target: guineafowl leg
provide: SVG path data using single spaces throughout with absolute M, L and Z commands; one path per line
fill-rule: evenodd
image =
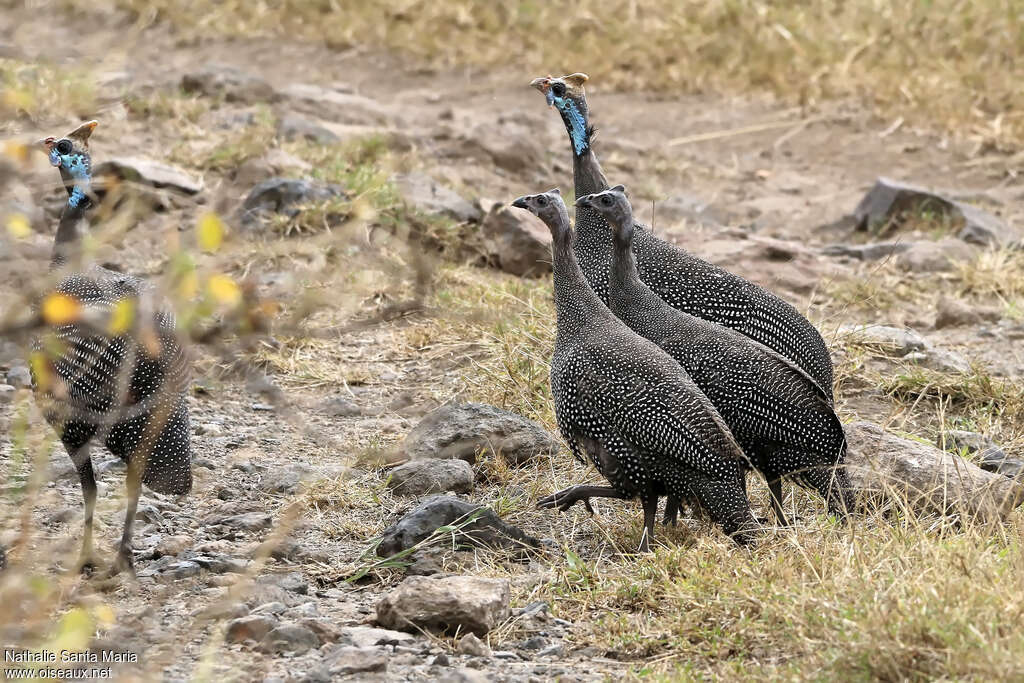
M 132 544 L 133 528 L 141 490 L 141 474 L 142 464 L 139 457 L 135 457 L 129 464 L 126 480 L 126 487 L 128 503 L 121 541 L 119 545 L 117 559 L 111 570 L 112 575 L 126 570 L 134 576 L 134 566 Z
M 621 499 L 628 499 L 633 497 L 622 493 L 610 486 L 578 485 L 560 491 L 541 499 L 537 503 L 538 508 L 551 508 L 556 507 L 561 511 L 565 511 L 577 502 L 582 501 L 589 513 L 594 514 L 594 511 L 588 500 L 593 497 L 599 497 Z
M 97 488 L 88 445 L 87 443 L 76 450 L 71 456 L 78 472 L 84 500 L 84 520 L 83 541 L 78 563 L 79 571 L 85 574 L 90 574 L 95 568 L 93 553 L 93 536 L 94 514 L 97 497 Z
M 765 475 L 768 481 L 768 485 L 771 501 L 772 508 L 778 524 L 783 527 L 789 526 L 789 522 L 785 516 L 782 503 L 783 497 L 781 481 L 781 477 L 777 474 L 765 472 Z
M 653 537 L 655 523 L 657 510 L 657 496 L 653 495 L 649 495 L 642 500 L 644 515 L 644 529 L 639 548 L 639 552 L 645 553 L 650 552 L 650 541 Z

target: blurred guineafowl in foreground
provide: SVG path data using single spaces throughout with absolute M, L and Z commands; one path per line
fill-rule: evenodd
M 721 414 L 742 448 L 769 483 L 773 508 L 780 524 L 787 524 L 782 509 L 781 476 L 786 476 L 821 493 L 833 513 L 843 516 L 853 508 L 853 497 L 844 466 L 846 443 L 843 427 L 827 395 L 815 381 L 788 359 L 739 333 L 672 308 L 639 279 L 631 245 L 635 230 L 633 216 L 623 185 L 578 199 L 575 206 L 597 212 L 610 225 L 613 236 L 613 264 L 609 275 L 608 304 L 612 312 L 635 332 L 651 341 L 675 358 Z M 670 499 L 668 513 L 675 513 Z
M 759 286 L 710 264 L 657 237 L 646 226 L 636 225 L 633 246 L 640 279 L 670 305 L 697 317 L 734 329 L 785 356 L 806 371 L 828 395 L 832 397 L 833 369 L 830 356 L 821 336 L 814 326 L 789 304 Z M 545 95 L 547 102 L 559 111 L 569 135 L 573 156 L 575 196 L 580 197 L 605 190 L 609 187 L 591 145 L 593 130 L 589 123 L 589 113 L 583 85 L 588 76 L 578 73 L 559 78 L 548 77 L 535 79 L 531 84 Z M 576 210 L 576 253 L 585 276 L 601 299 L 607 301 L 607 285 L 612 253 L 611 235 L 603 218 L 591 209 L 583 207 Z
M 154 310 L 155 291 L 144 280 L 85 263 L 80 237 L 88 227 L 85 215 L 94 202 L 91 187 L 91 160 L 87 142 L 97 122 L 88 122 L 62 138 L 47 138 L 41 141 L 52 165 L 58 168 L 69 196 L 57 229 L 51 268 L 61 281 L 43 302 L 42 314 L 53 326 L 37 344 L 32 365 L 36 395 L 47 421 L 55 428 L 79 473 L 85 504 L 85 524 L 81 560 L 82 570 L 92 570 L 92 532 L 97 490 L 89 448 L 95 437 L 127 464 L 128 507 L 117 560 L 111 570 L 133 569 L 132 530 L 142 483 L 160 493 L 181 494 L 189 492 L 192 484 L 188 413 L 185 395 L 188 378 L 188 361 L 176 337 L 173 314 Z M 47 306 L 62 302 L 63 313 L 47 316 Z
M 553 235 L 554 290 L 558 330 L 551 365 L 551 384 L 558 426 L 574 455 L 582 461 L 582 448 L 612 487 L 575 486 L 539 501 L 539 506 L 566 509 L 579 500 L 589 505 L 589 497 L 639 498 L 643 504 L 645 533 L 640 549 L 647 550 L 652 535 L 658 495 L 668 494 L 698 503 L 725 532 L 741 543 L 751 541 L 756 527 L 742 484 L 742 469 L 745 457 L 715 409 L 674 360 L 650 342 L 632 332 L 610 312 L 587 284 L 572 249 L 572 234 L 565 205 L 556 191 L 518 198 L 512 205 L 529 210 L 545 222 Z

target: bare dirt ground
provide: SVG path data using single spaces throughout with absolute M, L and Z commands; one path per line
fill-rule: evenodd
M 367 464 L 401 440 L 423 415 L 445 402 L 486 397 L 488 357 L 501 344 L 439 305 L 438 292 L 474 293 L 486 307 L 488 289 L 542 300 L 550 281 L 519 283 L 514 277 L 440 258 L 432 264 L 433 286 L 418 310 L 392 321 L 374 321 L 375 314 L 415 289 L 411 274 L 394 276 L 374 264 L 370 276 L 351 271 L 360 261 L 331 259 L 319 270 L 315 249 L 279 256 L 306 237 L 279 237 L 237 231 L 229 244 L 233 274 L 252 276 L 287 309 L 309 289 L 345 299 L 345 305 L 314 315 L 320 337 L 286 333 L 254 350 L 272 382 L 284 389 L 284 402 L 275 404 L 209 352 L 200 352 L 196 375 L 202 390 L 191 398 L 196 477 L 193 494 L 179 500 L 143 493 L 143 520 L 136 527 L 137 580 L 85 580 L 40 570 L 59 583 L 66 604 L 110 604 L 118 618 L 99 632 L 100 641 L 139 652 L 140 665 L 119 670 L 128 679 L 301 680 L 321 664 L 326 648 L 279 656 L 222 640 L 223 623 L 268 602 L 282 621 L 318 620 L 339 629 L 372 622 L 376 602 L 401 576 L 387 571 L 371 582 L 345 583 L 374 536 L 416 503 L 386 490 L 387 471 Z M 1007 298 L 970 287 L 965 271 L 909 272 L 890 260 L 869 263 L 823 254 L 826 244 L 868 242 L 843 221 L 879 174 L 951 191 L 980 203 L 1012 225 L 1023 225 L 1024 183 L 997 158 L 931 133 L 891 126 L 852 104 L 832 104 L 812 112 L 781 108 L 766 98 L 674 97 L 605 91 L 597 81 L 588 90 L 600 156 L 609 179 L 628 185 L 642 218 L 695 253 L 773 288 L 808 314 L 836 352 L 838 406 L 844 419 L 870 419 L 932 441 L 956 407 L 928 395 L 919 403 L 886 389 L 872 373 L 896 375 L 913 371 L 844 343 L 837 331 L 842 323 L 882 323 L 915 327 L 936 348 L 960 353 L 996 378 L 1018 382 L 1024 373 L 1020 315 Z M 374 112 L 324 106 L 318 116 L 346 140 L 385 133 L 393 170 L 421 170 L 470 199 L 504 200 L 556 186 L 571 190 L 571 170 L 561 121 L 526 84 L 537 74 L 516 71 L 431 70 L 394 56 L 357 48 L 342 52 L 284 41 L 207 40 L 184 44 L 159 25 L 137 36 L 112 13 L 84 21 L 27 10 L 9 10 L 0 41 L 20 61 L 42 59 L 87 70 L 97 79 L 98 110 L 77 112 L 101 120 L 92 145 L 96 162 L 113 153 L 164 160 L 203 178 L 204 192 L 138 224 L 117 248 L 116 259 L 127 271 L 158 274 L 167 232 L 191 230 L 200 214 L 212 206 L 229 217 L 254 183 L 269 174 L 257 159 L 245 173 L 203 166 L 202 158 L 226 135 L 274 136 L 257 126 L 238 128 L 255 110 L 279 119 L 298 106 L 293 99 L 201 102 L 193 121 L 179 115 L 182 109 L 135 111 L 125 104 L 131 97 L 185 103 L 203 100 L 180 92 L 181 77 L 210 64 L 237 68 L 282 90 L 296 82 L 339 88 L 376 102 Z M 493 658 L 455 654 L 450 639 L 419 637 L 413 645 L 388 649 L 388 671 L 352 674 L 360 680 L 550 680 L 593 680 L 640 672 L 660 658 L 657 649 L 608 647 L 594 638 L 592 622 L 606 609 L 573 603 L 539 628 L 511 624 L 490 635 Z M 533 510 L 537 497 L 592 476 L 563 454 L 541 462 L 529 476 L 481 465 L 474 501 L 510 501 L 508 520 L 591 563 L 629 547 L 639 535 L 632 504 L 605 503 L 598 517 Z M 78 551 L 82 497 L 69 459 L 55 445 L 49 481 L 32 507 L 32 547 L 58 558 Z M 541 586 L 567 571 L 541 554 L 522 562 L 504 562 L 483 551 L 443 555 L 446 569 L 512 578 L 514 609 L 547 597 Z M 44 213 L 33 259 L 1 262 L 0 289 L 16 292 L 21 277 L 44 270 L 61 190 L 42 160 L 24 181 Z M 112 549 L 121 530 L 123 467 L 101 453 L 97 548 Z M 940 297 L 1000 308 L 999 320 L 985 327 L 931 329 Z M 248 573 L 210 571 L 170 581 L 156 569 L 160 556 L 190 552 L 248 565 Z M 701 200 L 721 226 L 701 225 L 659 208 L 661 201 L 679 196 Z M 5 123 L 5 136 L 22 138 L 62 132 L 78 121 L 44 120 Z M 1024 444 L 1024 427 L 995 418 L 975 426 L 999 435 L 1009 451 Z M 263 562 L 260 544 L 291 514 L 297 515 L 283 550 Z M 23 410 L 40 425 L 26 389 L 0 415 L 7 436 Z M 522 643 L 537 632 L 562 647 L 561 655 L 541 657 Z M 363 414 L 333 417 L 324 407 L 336 395 L 354 402 Z M 687 545 L 707 529 L 666 531 L 666 542 Z M 309 588 L 282 590 L 272 579 L 297 571 Z M 5 369 L 17 364 L 25 348 L 8 343 L 0 360 Z M 222 519 L 246 512 L 267 513 L 245 529 Z M 504 168 L 495 163 L 493 150 L 507 143 L 513 150 Z M 926 229 L 890 238 L 934 240 Z M 10 481 L 25 475 L 27 464 L 8 466 Z M 15 530 L 13 508 L 4 512 L 4 533 Z M 297 471 L 306 483 L 277 486 Z M 0 447 L 10 463 L 11 437 L 4 436 Z M 255 141 L 268 151 L 282 145 L 268 138 Z M 551 70 L 586 70 L 586 64 L 567 64 Z M 550 336 L 554 319 L 540 320 Z

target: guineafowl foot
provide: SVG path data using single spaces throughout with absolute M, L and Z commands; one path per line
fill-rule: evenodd
M 537 501 L 538 508 L 557 508 L 561 511 L 566 511 L 577 502 L 582 502 L 589 513 L 594 515 L 594 511 L 591 505 L 589 499 L 593 497 L 600 497 L 624 499 L 630 497 L 620 493 L 612 487 L 585 485 L 580 485 L 567 488 Z
M 677 497 L 669 496 L 666 501 L 665 509 L 662 522 L 664 526 L 676 526 L 680 515 L 685 512 L 683 505 Z
M 118 551 L 117 557 L 115 561 L 108 571 L 106 576 L 112 577 L 124 572 L 128 574 L 133 578 L 135 577 L 134 559 L 132 551 L 127 548 L 121 547 Z
M 94 575 L 97 569 L 97 565 L 94 559 L 90 556 L 80 557 L 76 564 L 77 572 L 83 576 L 88 578 Z

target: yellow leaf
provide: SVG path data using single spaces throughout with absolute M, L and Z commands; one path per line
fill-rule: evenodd
M 13 161 L 20 163 L 26 163 L 29 159 L 30 148 L 25 144 L 21 142 L 13 140 L 9 140 L 4 143 L 3 154 Z
M 56 632 L 50 643 L 44 649 L 50 651 L 58 652 L 62 650 L 83 651 L 88 647 L 94 632 L 94 622 L 90 615 L 83 608 L 73 608 L 61 618 Z
M 100 604 L 93 609 L 93 614 L 99 624 L 104 627 L 108 628 L 112 626 L 116 623 L 116 614 L 114 609 L 110 606 L 106 604 Z
M 196 272 L 194 270 L 183 273 L 178 282 L 177 287 L 177 292 L 179 297 L 184 300 L 190 300 L 195 298 L 198 292 L 199 286 L 199 281 Z
M 27 112 L 33 108 L 34 100 L 29 92 L 9 88 L 4 91 L 2 101 L 9 109 L 26 111 Z
M 209 293 L 213 299 L 220 303 L 231 306 L 236 305 L 241 301 L 241 290 L 237 284 L 228 276 L 220 274 L 211 275 L 207 283 L 207 288 Z
M 24 239 L 31 235 L 32 230 L 28 219 L 22 214 L 13 214 L 8 217 L 6 225 L 7 230 L 10 236 L 15 239 Z
M 200 248 L 208 252 L 215 252 L 222 244 L 225 232 L 225 226 L 219 217 L 215 213 L 209 212 L 202 215 L 197 226 L 197 235 Z
M 72 323 L 78 319 L 81 313 L 81 306 L 78 300 L 61 293 L 55 293 L 46 297 L 42 305 L 42 316 L 44 321 L 51 325 L 60 325 Z
M 135 312 L 135 300 L 126 298 L 120 300 L 116 303 L 111 315 L 108 327 L 108 332 L 112 335 L 119 335 L 123 334 L 132 328 L 134 322 Z

